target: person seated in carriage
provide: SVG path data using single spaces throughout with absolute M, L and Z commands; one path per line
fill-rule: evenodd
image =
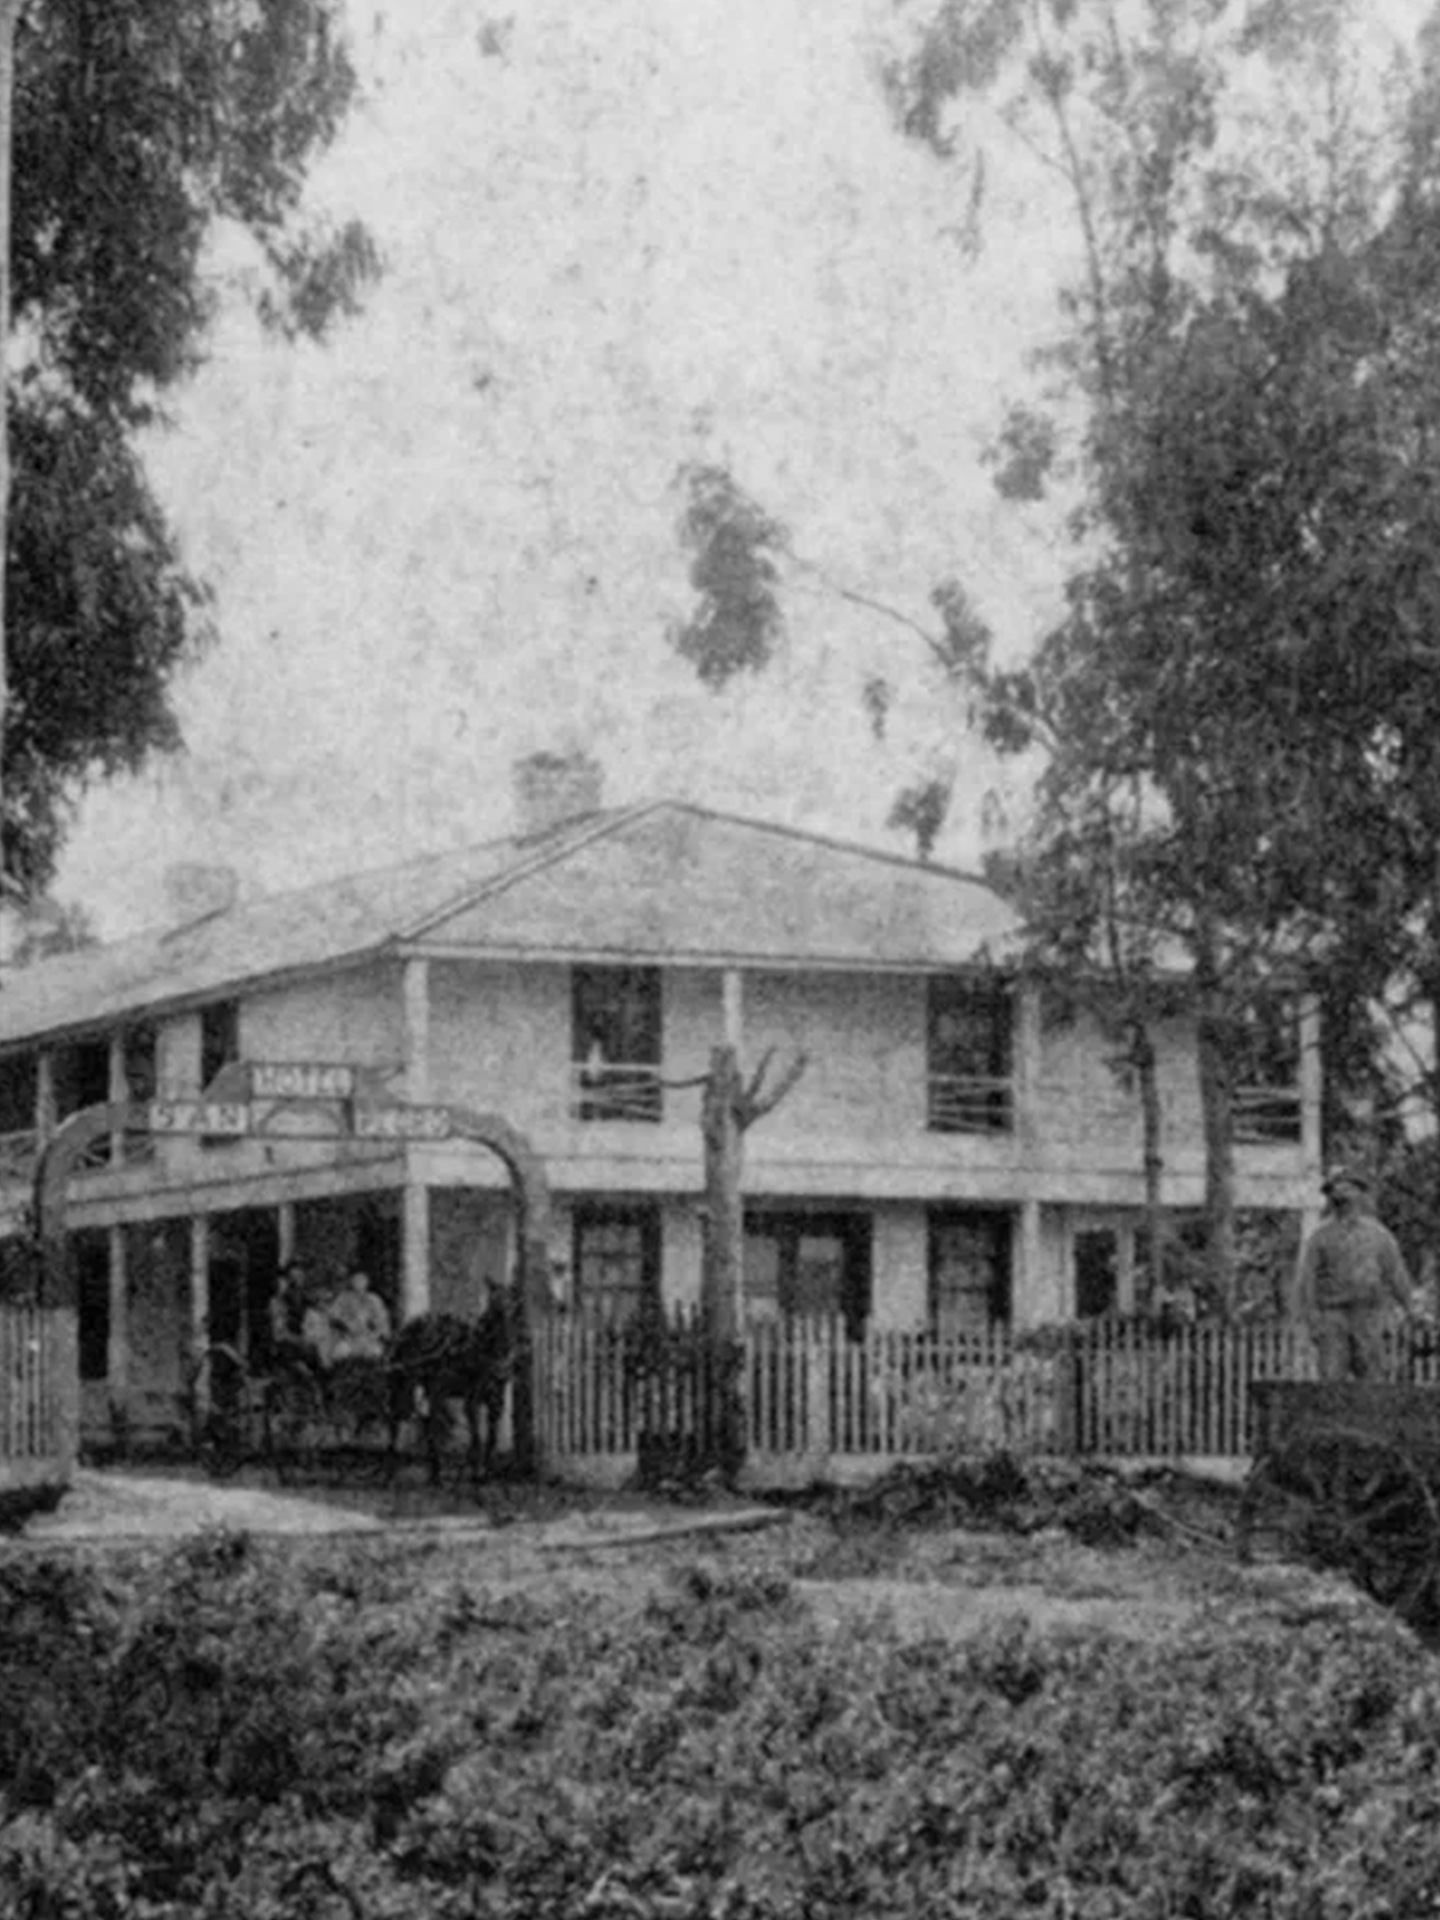
M 369 1277 L 360 1267 L 354 1267 L 344 1285 L 330 1301 L 326 1314 L 328 1326 L 328 1365 L 333 1368 L 351 1362 L 376 1363 L 384 1358 L 392 1333 L 391 1317 L 384 1301 L 372 1290 Z
M 323 1372 L 328 1366 L 331 1337 L 328 1315 L 316 1299 L 315 1287 L 304 1261 L 292 1259 L 281 1268 L 276 1288 L 269 1305 L 270 1343 L 274 1360 L 280 1367 L 301 1366 L 313 1372 Z

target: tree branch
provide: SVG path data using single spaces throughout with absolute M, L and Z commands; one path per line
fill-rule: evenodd
M 742 1132 L 771 1112 L 793 1089 L 808 1067 L 808 1056 L 803 1050 L 795 1056 L 776 1082 L 770 1093 L 762 1096 L 760 1090 L 775 1050 L 769 1049 L 747 1088 L 737 1102 L 736 1122 Z

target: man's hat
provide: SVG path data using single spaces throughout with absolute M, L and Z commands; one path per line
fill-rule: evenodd
M 1341 1184 L 1345 1184 L 1362 1191 L 1368 1191 L 1370 1186 L 1369 1179 L 1363 1172 L 1342 1163 L 1335 1163 L 1326 1169 L 1321 1186 L 1322 1192 L 1328 1194 Z

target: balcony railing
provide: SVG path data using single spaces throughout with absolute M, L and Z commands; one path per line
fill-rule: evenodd
M 1298 1091 L 1248 1086 L 1236 1088 L 1233 1105 L 1234 1139 L 1240 1144 L 1297 1143 L 1302 1139 L 1302 1103 Z
M 594 1064 L 577 1064 L 572 1069 L 572 1114 L 581 1121 L 659 1122 L 663 1116 L 663 1092 L 660 1069 L 656 1064 L 602 1062 Z
M 121 1137 L 118 1156 L 115 1150 L 115 1136 L 107 1134 L 93 1140 L 80 1156 L 74 1171 L 82 1174 L 147 1163 L 155 1157 L 155 1142 L 147 1130 L 125 1130 Z M 0 1183 L 32 1180 L 35 1173 L 41 1142 L 37 1130 L 27 1129 L 0 1134 Z
M 1007 1077 L 942 1074 L 931 1074 L 928 1079 L 927 1126 L 932 1131 L 973 1134 L 1000 1134 L 1012 1131 L 1014 1124 L 1014 1093 L 1012 1081 Z

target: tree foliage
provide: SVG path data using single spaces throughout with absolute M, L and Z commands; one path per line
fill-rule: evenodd
M 690 617 L 672 630 L 672 644 L 694 667 L 701 680 L 717 691 L 742 672 L 758 672 L 768 665 L 783 630 L 777 561 L 788 540 L 783 525 L 766 514 L 740 487 L 726 468 L 709 465 L 686 468 L 680 476 L 687 498 L 680 524 L 681 545 L 692 555 L 689 577 L 697 599 Z
M 262 320 L 284 337 L 321 336 L 335 317 L 353 310 L 379 263 L 363 227 L 307 222 L 303 202 L 307 169 L 335 138 L 355 94 L 355 75 L 337 30 L 334 0 L 151 0 L 142 8 L 98 0 L 28 0 L 17 24 L 13 113 L 12 282 L 13 334 L 9 429 L 13 474 L 7 561 L 7 636 L 12 694 L 5 725 L 4 870 L 32 889 L 51 874 L 71 800 L 87 777 L 135 767 L 179 740 L 166 689 L 171 671 L 207 635 L 204 587 L 185 569 L 136 451 L 135 432 L 159 420 L 165 397 L 199 365 L 217 297 L 208 250 L 221 232 L 247 233 L 256 256 L 255 296 Z
M 1213 1253 L 1223 1269 L 1231 1251 L 1231 1105 L 1247 1000 L 1280 960 L 1318 966 L 1353 1038 L 1364 1029 L 1354 1010 L 1407 968 L 1440 1002 L 1440 794 L 1434 431 L 1440 100 L 1436 28 L 1421 35 L 1413 61 L 1378 68 L 1360 56 L 1362 15 L 1344 3 L 1180 6 L 945 0 L 885 75 L 902 131 L 975 174 L 968 110 L 982 96 L 1064 182 L 1074 217 L 1079 269 L 1064 298 L 1062 330 L 1037 371 L 1057 410 L 1014 409 L 992 456 L 998 486 L 1012 497 L 1036 498 L 1069 428 L 1082 502 L 1071 523 L 1079 543 L 1064 615 L 1008 685 L 978 656 L 963 667 L 990 699 L 990 723 L 1020 738 L 1045 734 L 1052 754 L 1037 805 L 1031 876 L 1083 926 L 1122 903 L 1125 920 L 1188 951 L 1201 1025 Z
M 1256 998 L 1281 973 L 1320 987 L 1354 1087 L 1384 1091 L 1385 1070 L 1363 1059 L 1377 1008 L 1390 1004 L 1401 1029 L 1440 1004 L 1440 505 L 1433 400 L 1440 364 L 1440 13 L 1391 58 L 1377 58 L 1358 0 L 1134 0 L 924 0 L 896 11 L 902 34 L 882 72 L 898 130 L 955 171 L 959 195 L 981 222 L 998 168 L 993 130 L 1037 159 L 1068 201 L 1074 263 L 1031 388 L 1008 413 L 989 456 L 996 488 L 1011 501 L 1037 501 L 1063 471 L 1072 490 L 1073 565 L 1062 613 L 1020 669 L 996 666 L 987 630 L 955 582 L 937 587 L 929 626 L 908 620 L 993 746 L 1048 756 L 1018 870 L 1048 958 L 1107 962 L 1130 1017 L 1142 1015 L 1158 954 L 1184 954 L 1199 1025 L 1211 1248 L 1220 1294 L 1234 1265 L 1233 1106 Z M 930 845 L 948 799 L 943 785 L 918 781 L 900 797 L 894 819 Z M 1440 1066 L 1417 1066 L 1431 1109 L 1440 1113 Z

